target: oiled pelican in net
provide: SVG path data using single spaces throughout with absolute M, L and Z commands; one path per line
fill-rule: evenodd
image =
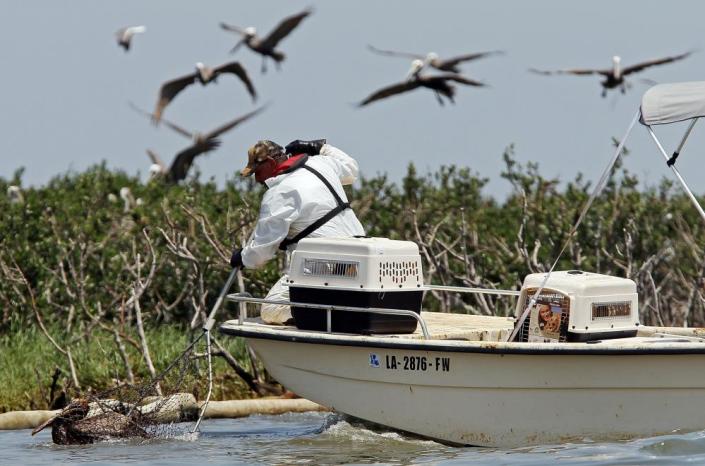
M 118 406 L 112 406 L 103 410 L 98 414 L 88 417 L 90 410 L 89 402 L 84 399 L 79 399 L 72 402 L 56 415 L 33 430 L 33 436 L 47 427 L 52 426 L 52 439 L 54 443 L 63 445 L 88 444 L 112 438 L 128 438 L 132 437 L 145 438 L 152 437 L 139 425 L 141 413 L 137 410 L 122 409 Z

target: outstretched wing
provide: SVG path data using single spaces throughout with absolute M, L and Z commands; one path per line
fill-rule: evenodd
M 288 17 L 281 21 L 276 28 L 269 33 L 262 41 L 262 47 L 265 49 L 272 49 L 285 37 L 298 26 L 301 21 L 312 13 L 312 9 L 307 9 L 300 13 Z
M 223 22 L 218 23 L 222 29 L 229 32 L 233 32 L 241 35 L 245 35 L 245 31 L 244 28 L 241 28 L 237 26 L 228 24 Z
M 160 117 L 159 120 L 164 122 L 167 126 L 176 132 L 190 139 L 194 137 L 193 133 L 166 119 Z M 157 119 L 155 114 L 147 112 L 147 111 L 142 109 L 132 102 L 128 102 L 129 106 L 136 112 L 152 119 L 153 121 Z
M 456 73 L 441 73 L 441 74 L 424 77 L 419 79 L 430 81 L 436 80 L 453 81 L 457 83 L 463 84 L 471 86 L 481 87 L 486 85 L 481 82 L 464 76 Z
M 118 41 L 121 41 L 125 39 L 129 39 L 125 37 L 129 29 L 129 27 L 124 27 L 119 29 L 115 32 L 115 36 Z
M 210 132 L 205 135 L 205 139 L 208 140 L 215 138 L 221 135 L 253 117 L 265 109 L 266 105 L 235 119 L 231 121 L 226 123 Z
M 217 139 L 209 139 L 192 145 L 177 154 L 169 169 L 168 178 L 169 181 L 175 183 L 185 178 L 195 158 L 199 155 L 215 149 L 220 145 L 220 141 Z
M 457 65 L 464 62 L 471 61 L 483 58 L 488 56 L 502 54 L 505 52 L 499 51 L 489 51 L 487 52 L 483 52 L 460 55 L 443 60 L 439 60 L 437 64 L 436 68 L 443 70 L 450 70 L 454 69 Z
M 166 166 L 161 159 L 155 152 L 150 149 L 146 149 L 146 152 L 152 163 L 157 165 L 164 171 L 166 170 Z
M 622 73 L 624 75 L 626 75 L 637 72 L 649 67 L 659 65 L 665 64 L 681 60 L 689 56 L 693 52 L 687 52 L 679 55 L 661 58 L 643 62 L 627 67 L 623 68 Z
M 381 55 L 389 56 L 402 57 L 416 59 L 424 59 L 425 57 L 424 55 L 412 53 L 386 50 L 379 49 L 371 45 L 367 45 L 368 49 L 374 53 Z
M 406 92 L 418 88 L 422 84 L 417 80 L 410 80 L 383 88 L 375 92 L 358 104 L 361 107 L 369 104 L 375 101 Z
M 141 25 L 142 26 L 132 26 L 124 27 L 118 30 L 115 34 L 118 40 L 124 40 L 129 42 L 134 35 L 137 34 L 146 32 L 146 27 Z
M 529 71 L 537 74 L 546 75 L 562 74 L 585 75 L 599 74 L 602 75 L 610 75 L 613 71 L 610 69 L 569 69 L 546 71 L 548 70 L 539 70 L 534 68 L 530 68 Z
M 160 88 L 158 100 L 154 112 L 154 120 L 157 124 L 160 121 L 162 114 L 165 108 L 178 93 L 188 86 L 194 83 L 197 77 L 197 72 L 189 74 L 166 82 Z
M 257 97 L 257 94 L 252 82 L 251 81 L 245 68 L 238 62 L 234 61 L 220 66 L 213 70 L 215 77 L 223 73 L 231 73 L 236 75 L 245 85 L 249 94 L 251 95 L 253 101 L 255 101 Z

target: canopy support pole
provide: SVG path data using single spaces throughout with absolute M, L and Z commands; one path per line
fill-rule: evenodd
M 628 128 L 624 136 L 621 140 L 615 152 L 590 196 L 584 205 L 577 220 L 570 231 L 550 269 L 546 274 L 541 284 L 536 290 L 532 297 L 515 324 L 514 328 L 512 332 L 505 341 L 512 342 L 516 338 L 531 310 L 536 304 L 539 296 L 546 285 L 550 276 L 566 248 L 571 241 L 583 219 L 594 201 L 602 191 L 612 171 L 624 148 L 625 143 L 631 132 L 634 126 L 641 116 L 641 112 L 637 111 Z
M 699 118 L 694 118 L 688 127 L 680 143 L 677 148 L 674 152 L 672 156 L 667 161 L 667 166 L 671 167 L 671 166 L 675 164 L 676 160 L 680 154 L 681 151 L 693 128 L 698 119 Z
M 670 167 L 681 184 L 683 188 L 691 200 L 701 217 L 705 222 L 705 212 L 696 198 L 679 172 L 675 165 L 670 165 Z M 651 127 L 652 126 L 646 125 L 648 131 L 665 160 L 668 162 L 669 157 Z M 692 128 L 692 124 L 688 131 L 688 134 Z M 681 147 L 684 142 L 683 140 L 682 142 Z

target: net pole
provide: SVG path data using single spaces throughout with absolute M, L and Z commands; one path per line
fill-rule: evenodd
M 240 267 L 234 267 L 229 276 L 210 312 L 206 321 L 203 326 L 203 333 L 200 337 L 205 336 L 206 340 L 208 373 L 208 391 L 192 433 L 197 432 L 202 421 L 212 394 L 213 382 L 212 356 L 211 353 L 211 330 L 215 323 L 214 316 L 220 307 L 237 276 Z
M 621 140 L 612 158 L 603 173 L 595 188 L 583 207 L 577 220 L 571 229 L 561 249 L 548 272 L 546 274 L 541 284 L 531 298 L 530 301 L 520 316 L 512 332 L 505 341 L 512 342 L 516 337 L 523 325 L 531 310 L 535 305 L 540 294 L 547 283 L 550 276 L 563 253 L 575 234 L 584 217 L 594 201 L 604 187 L 614 166 L 622 152 L 627 139 L 639 117 L 642 112 L 637 111 L 624 136 Z
M 206 339 L 207 356 L 208 370 L 208 389 L 206 397 L 204 402 L 199 413 L 199 416 L 196 423 L 193 428 L 192 433 L 198 431 L 206 410 L 212 394 L 213 382 L 212 360 L 211 351 L 211 334 L 209 329 L 204 332 Z
M 237 276 L 238 270 L 239 272 L 239 267 L 234 267 L 231 272 L 227 280 L 211 310 L 203 327 L 203 331 L 210 331 L 215 323 L 214 317 L 216 313 L 220 307 Z

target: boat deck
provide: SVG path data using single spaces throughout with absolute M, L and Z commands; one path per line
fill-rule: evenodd
M 513 329 L 514 321 L 513 317 L 502 317 L 434 312 L 422 311 L 421 315 L 427 326 L 432 340 L 457 340 L 480 341 L 504 341 Z M 400 338 L 423 339 L 421 330 L 418 326 L 414 334 L 400 334 L 395 336 Z
M 422 311 L 421 315 L 427 326 L 431 340 L 454 340 L 500 342 L 505 340 L 513 328 L 513 317 L 482 316 L 474 315 L 433 312 Z M 407 339 L 424 339 L 421 329 L 418 325 L 416 331 L 410 334 L 384 334 L 383 337 Z M 294 326 L 274 326 L 282 330 L 299 330 Z M 260 318 L 248 319 L 250 323 L 264 324 Z
M 411 347 L 427 344 L 429 348 L 439 346 L 449 349 L 465 348 L 469 351 L 473 348 L 494 349 L 501 351 L 533 352 L 538 351 L 557 352 L 569 352 L 632 351 L 641 352 L 645 350 L 670 352 L 675 347 L 677 352 L 684 351 L 704 352 L 705 338 L 705 328 L 689 328 L 640 326 L 636 337 L 603 340 L 589 343 L 529 343 L 517 342 L 507 343 L 506 339 L 513 329 L 514 318 L 510 317 L 484 316 L 421 311 L 421 315 L 429 332 L 429 339 L 425 341 L 420 325 L 413 334 L 387 334 L 365 335 L 322 331 L 302 330 L 292 325 L 275 325 L 265 324 L 259 317 L 249 318 L 242 325 L 236 320 L 224 321 L 220 327 L 220 331 L 228 335 L 270 339 L 280 339 L 297 342 L 309 341 L 327 344 L 384 345 Z

